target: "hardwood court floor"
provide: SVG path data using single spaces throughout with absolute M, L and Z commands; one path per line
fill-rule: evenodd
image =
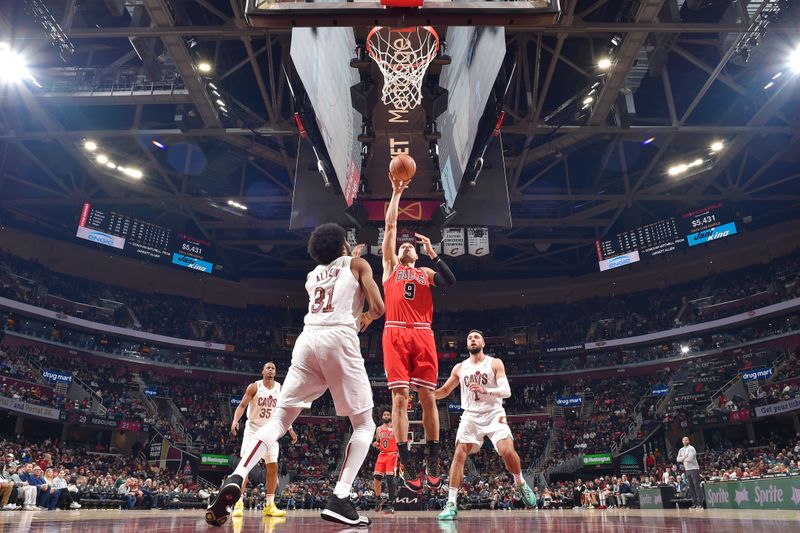
M 4 532 L 32 533 L 71 532 L 104 533 L 174 532 L 277 533 L 317 532 L 324 533 L 366 531 L 373 533 L 403 532 L 410 533 L 506 533 L 552 532 L 577 533 L 599 532 L 642 533 L 649 532 L 716 533 L 755 532 L 784 533 L 800 531 L 800 514 L 796 511 L 744 511 L 722 510 L 706 511 L 672 510 L 656 511 L 650 510 L 484 511 L 462 512 L 457 522 L 438 522 L 435 512 L 399 512 L 393 515 L 369 513 L 374 523 L 367 529 L 344 528 L 321 520 L 315 511 L 291 511 L 286 518 L 263 518 L 258 511 L 246 512 L 243 519 L 231 520 L 221 528 L 213 528 L 205 524 L 202 511 L 124 511 L 90 510 L 83 511 L 19 512 L 0 512 L 0 529 Z

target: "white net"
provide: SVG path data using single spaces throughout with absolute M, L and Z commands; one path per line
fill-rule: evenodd
M 382 93 L 382 102 L 386 105 L 392 104 L 398 110 L 412 110 L 422 102 L 421 85 L 428 67 L 438 53 L 439 41 L 437 32 L 431 26 L 421 26 L 398 29 L 376 26 L 370 32 L 367 39 L 367 50 L 372 59 L 376 62 L 384 77 L 384 83 Z

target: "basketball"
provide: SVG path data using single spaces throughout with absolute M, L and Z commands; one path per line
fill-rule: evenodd
M 416 164 L 414 160 L 411 156 L 404 154 L 399 154 L 391 159 L 389 170 L 390 180 L 396 183 L 401 182 L 406 183 L 406 184 L 412 180 L 416 172 Z

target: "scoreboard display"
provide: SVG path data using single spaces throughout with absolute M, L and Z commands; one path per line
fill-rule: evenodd
M 605 270 L 638 261 L 643 257 L 651 257 L 671 252 L 688 245 L 690 247 L 733 235 L 737 233 L 737 228 L 732 211 L 720 202 L 709 206 L 686 213 L 680 216 L 662 220 L 618 234 L 613 238 L 595 242 L 600 269 Z
M 104 210 L 85 203 L 82 209 L 76 237 L 117 249 L 129 256 L 159 263 L 175 265 L 180 267 L 211 274 L 215 265 L 210 242 L 176 232 L 168 228 L 117 212 Z

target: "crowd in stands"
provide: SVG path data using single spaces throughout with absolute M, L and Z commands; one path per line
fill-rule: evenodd
M 478 324 L 486 331 L 504 335 L 516 325 L 528 330 L 528 344 L 540 351 L 592 341 L 633 336 L 731 315 L 800 295 L 798 279 L 800 253 L 796 252 L 770 263 L 662 289 L 567 304 L 500 309 L 488 314 L 477 310 L 473 312 L 437 312 L 435 330 L 461 334 Z M 161 294 L 147 294 L 53 272 L 33 262 L 0 251 L 0 269 L 3 295 L 89 319 L 171 336 L 232 344 L 242 351 L 283 349 L 273 330 L 277 325 L 298 328 L 302 326 L 303 309 L 288 310 L 276 307 L 229 308 Z M 380 322 L 373 328 L 379 332 Z
M 168 471 L 159 469 L 136 460 L 134 455 L 111 453 L 105 446 L 82 443 L 70 443 L 54 440 L 30 441 L 20 435 L 0 439 L 1 461 L 0 483 L 3 510 L 23 509 L 27 511 L 42 510 L 91 508 L 103 505 L 113 508 L 134 509 L 200 507 L 204 496 L 200 491 L 189 470 Z

